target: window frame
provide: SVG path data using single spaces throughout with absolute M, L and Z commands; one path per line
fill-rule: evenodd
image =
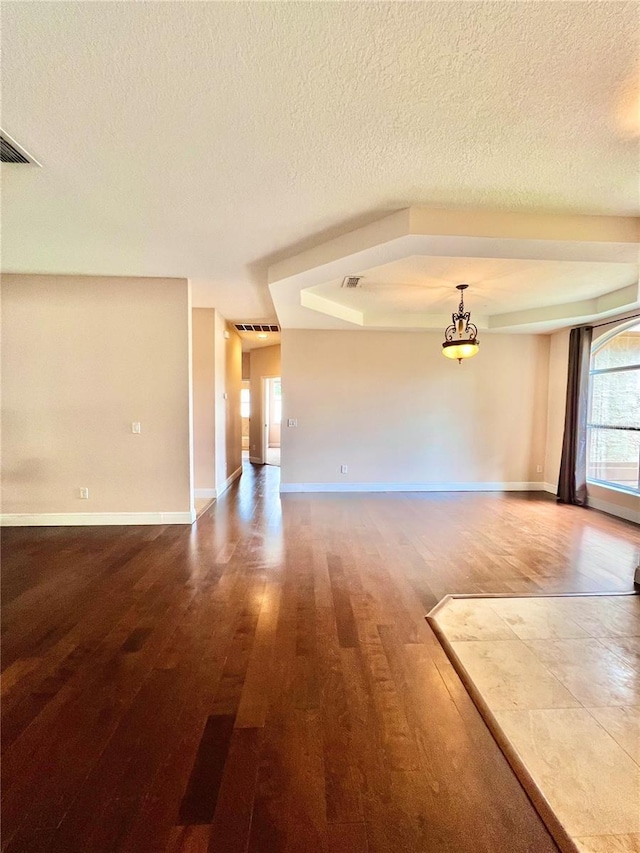
M 640 371 L 640 363 L 606 368 L 593 368 L 596 353 L 614 338 L 631 328 L 640 324 L 640 320 L 634 317 L 631 321 L 615 328 L 608 334 L 602 336 L 592 347 L 590 362 L 589 377 L 588 412 L 590 417 L 592 405 L 593 385 L 592 376 L 634 371 Z M 638 483 L 635 487 L 627 486 L 614 482 L 587 476 L 587 483 L 612 489 L 635 495 L 640 495 L 640 474 L 639 472 Z M 590 430 L 595 429 L 602 429 L 619 430 L 627 432 L 640 432 L 640 426 L 629 426 L 591 423 L 589 418 L 587 425 L 587 453 L 590 446 Z M 587 470 L 589 465 L 589 460 L 587 455 Z

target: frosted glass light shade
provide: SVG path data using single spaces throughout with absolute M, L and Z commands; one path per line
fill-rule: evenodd
M 443 355 L 448 358 L 460 360 L 475 356 L 479 349 L 479 342 L 474 339 L 467 340 L 447 341 L 443 343 Z

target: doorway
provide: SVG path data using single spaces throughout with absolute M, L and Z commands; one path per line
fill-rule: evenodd
M 264 457 L 264 462 L 269 465 L 280 465 L 281 422 L 282 404 L 281 377 L 263 377 L 263 425 L 264 433 L 263 437 Z

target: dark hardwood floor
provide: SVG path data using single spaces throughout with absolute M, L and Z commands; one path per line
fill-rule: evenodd
M 3 759 L 2 766 L 3 848 L 11 853 L 133 851 L 290 853 L 414 853 L 549 853 L 556 848 L 459 681 L 423 616 L 445 593 L 630 590 L 640 548 L 639 528 L 594 511 L 562 506 L 542 494 L 394 494 L 277 496 L 279 469 L 248 467 L 239 483 L 191 527 L 4 529 L 3 541 Z

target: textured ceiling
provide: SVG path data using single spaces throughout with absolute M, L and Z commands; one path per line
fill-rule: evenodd
M 637 109 L 640 6 L 635 2 L 556 2 L 278 3 L 5 2 L 2 6 L 2 126 L 42 163 L 42 169 L 13 166 L 3 168 L 3 268 L 16 271 L 185 276 L 194 280 L 194 303 L 215 306 L 230 319 L 260 320 L 274 317 L 265 275 L 269 264 L 322 238 L 413 204 L 630 215 L 639 212 Z

